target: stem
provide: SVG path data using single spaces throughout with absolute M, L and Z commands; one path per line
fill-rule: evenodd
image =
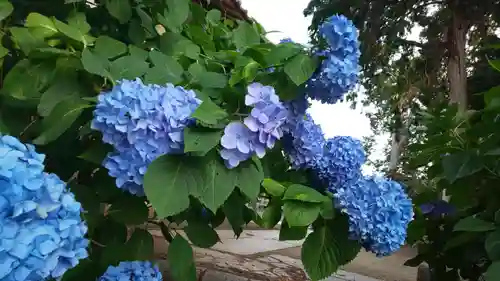
M 166 240 L 170 243 L 173 241 L 173 236 L 172 236 L 168 227 L 164 222 L 150 221 L 149 222 L 156 225 L 160 227 L 162 234 Z

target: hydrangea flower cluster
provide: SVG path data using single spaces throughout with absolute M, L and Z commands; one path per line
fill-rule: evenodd
M 311 116 L 306 114 L 295 124 L 294 128 L 289 130 L 289 132 L 283 140 L 285 150 L 292 166 L 292 168 L 297 169 L 316 168 L 317 164 L 323 155 L 323 149 L 325 142 L 323 133 L 319 125 L 315 124 Z
M 221 140 L 221 144 L 223 148 L 220 152 L 221 157 L 225 160 L 225 163 L 228 168 L 233 168 L 239 165 L 239 163 L 248 159 L 255 154 L 261 158 L 265 155 L 266 148 L 273 148 L 276 141 L 280 139 L 283 135 L 283 126 L 286 121 L 288 116 L 288 112 L 286 108 L 280 101 L 273 87 L 269 86 L 265 86 L 259 83 L 252 83 L 247 88 L 247 94 L 245 97 L 245 105 L 253 107 L 249 116 L 245 118 L 243 123 L 239 122 L 233 122 L 227 125 Z
M 319 71 L 309 80 L 307 87 L 307 92 L 308 96 L 323 103 L 333 104 L 341 100 L 346 93 L 354 88 L 358 81 L 360 68 L 359 63 L 360 53 L 357 29 L 349 19 L 342 15 L 334 15 L 321 25 L 319 32 L 326 40 L 329 46 L 327 50 L 322 50 L 318 55 L 327 57 L 323 61 Z
M 116 266 L 109 266 L 105 273 L 97 280 L 99 281 L 162 281 L 162 275 L 157 265 L 153 265 L 150 261 L 126 261 L 125 262 L 121 262 Z
M 144 85 L 138 77 L 136 80 L 121 80 L 109 93 L 101 93 L 98 98 L 98 103 L 94 112 L 94 118 L 92 122 L 92 128 L 102 132 L 104 142 L 113 145 L 115 152 L 109 154 L 103 164 L 109 171 L 110 175 L 116 177 L 116 183 L 118 187 L 140 196 L 144 195 L 142 184 L 144 174 L 148 165 L 160 155 L 183 153 L 183 134 L 184 128 L 194 122 L 190 116 L 201 103 L 194 91 L 168 84 L 163 86 L 155 85 Z
M 433 200 L 435 201 L 428 202 L 421 205 L 420 204 L 420 209 L 422 213 L 422 214 L 427 215 L 434 218 L 439 218 L 443 216 L 444 215 L 452 215 L 456 213 L 456 207 L 451 204 L 450 203 L 443 200 Z
M 87 227 L 80 217 L 82 207 L 58 176 L 44 172 L 44 163 L 45 155 L 36 153 L 35 148 L 31 145 L 24 145 L 17 139 L 11 136 L 0 136 L 0 280 L 7 281 L 43 280 L 51 278 L 59 278 L 69 269 L 76 266 L 80 260 L 88 256 L 87 250 L 88 242 L 84 237 L 87 231 Z
M 366 160 L 365 152 L 361 142 L 358 140 L 348 136 L 337 136 L 326 141 L 322 157 L 317 161 L 316 170 L 319 178 L 324 182 L 328 183 L 329 189 L 333 189 L 338 186 L 344 185 L 357 180 L 361 175 L 361 168 Z
M 334 196 L 337 207 L 349 216 L 351 238 L 361 241 L 364 247 L 378 256 L 386 256 L 391 254 L 400 248 L 405 242 L 407 227 L 409 223 L 413 218 L 413 210 L 411 201 L 400 184 L 394 181 L 373 176 L 360 179 L 355 183 L 345 187 L 335 188 Z

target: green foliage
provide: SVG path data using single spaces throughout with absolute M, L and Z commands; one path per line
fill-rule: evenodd
M 282 220 L 279 240 L 300 240 L 306 237 L 311 226 L 315 230 L 307 238 L 303 259 L 313 279 L 332 273 L 342 264 L 353 258 L 359 247 L 357 242 L 347 241 L 347 227 L 340 233 L 331 230 L 346 222 L 339 222 L 330 196 L 312 189 L 304 172 L 290 170 L 279 143 L 261 159 L 253 158 L 232 169 L 227 169 L 219 155 L 221 137 L 225 126 L 249 113 L 243 104 L 247 85 L 254 81 L 273 86 L 283 100 L 294 99 L 319 64 L 302 46 L 292 43 L 274 45 L 265 38 L 265 33 L 258 23 L 228 20 L 219 10 L 207 10 L 189 0 L 143 1 L 101 0 L 92 5 L 82 1 L 6 1 L 0 1 L 0 18 L 3 38 L 0 50 L 2 85 L 0 92 L 0 131 L 20 138 L 23 142 L 37 144 L 37 150 L 46 154 L 47 171 L 56 174 L 69 183 L 69 187 L 85 210 L 83 217 L 88 224 L 89 252 L 90 256 L 62 277 L 64 281 L 95 280 L 111 265 L 130 260 L 151 260 L 155 257 L 153 238 L 146 227 L 155 223 L 169 242 L 168 259 L 171 273 L 175 280 L 193 281 L 197 279 L 192 246 L 208 248 L 220 241 L 216 230 L 226 219 L 237 237 L 252 220 L 264 228 L 273 228 Z M 145 196 L 130 195 L 117 188 L 115 181 L 102 166 L 103 160 L 112 149 L 101 141 L 102 136 L 90 128 L 99 93 L 107 92 L 121 80 L 140 78 L 146 84 L 171 84 L 193 90 L 202 103 L 192 115 L 196 122 L 184 131 L 184 153 L 180 155 L 163 155 L 154 160 L 148 167 L 144 177 Z M 261 197 L 271 199 L 261 217 L 249 206 Z M 185 227 L 174 232 L 169 223 Z M 318 243 L 314 237 L 322 238 L 326 243 Z M 318 254 L 325 258 L 318 263 Z

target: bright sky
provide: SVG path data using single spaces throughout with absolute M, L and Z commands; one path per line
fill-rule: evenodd
M 277 44 L 281 39 L 289 37 L 295 42 L 305 44 L 309 42 L 308 29 L 311 19 L 304 17 L 303 12 L 310 0 L 241 0 L 243 8 L 247 10 L 249 15 L 259 22 L 264 27 L 267 32 L 273 32 L 268 34 L 268 38 Z M 363 114 L 360 106 L 354 110 L 350 108 L 350 103 L 340 103 L 333 105 L 322 104 L 318 102 L 314 102 L 309 110 L 314 119 L 322 128 L 327 138 L 338 135 L 355 137 L 360 139 L 371 134 L 369 119 Z M 377 152 L 373 156 L 377 158 L 382 157 L 380 149 L 384 143 L 379 142 Z M 385 142 L 386 136 L 381 136 L 380 140 Z M 370 170 L 367 166 L 364 172 L 369 172 Z

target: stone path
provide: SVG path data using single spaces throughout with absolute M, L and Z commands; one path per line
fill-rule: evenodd
M 238 240 L 235 239 L 232 230 L 217 230 L 222 242 L 217 244 L 212 249 L 205 249 L 195 248 L 195 258 L 200 274 L 200 281 L 305 281 L 309 280 L 303 270 L 300 258 L 300 247 L 303 241 L 278 241 L 278 230 L 245 230 Z M 359 257 L 344 269 L 325 281 L 416 281 L 416 269 L 414 273 L 412 268 L 403 267 L 402 263 L 408 258 L 395 257 L 391 260 L 379 259 L 368 253 L 360 253 Z M 162 267 L 167 268 L 165 260 L 167 249 L 166 243 L 158 230 L 150 230 L 155 238 L 156 253 Z

